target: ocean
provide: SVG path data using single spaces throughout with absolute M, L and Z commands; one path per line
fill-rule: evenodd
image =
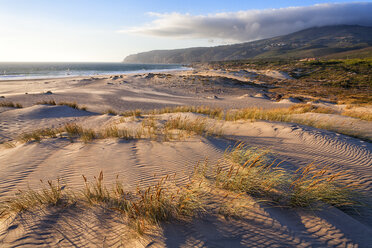
M 16 80 L 27 79 L 50 78 L 81 76 L 108 75 L 115 74 L 137 73 L 150 72 L 156 72 L 176 70 L 185 70 L 190 69 L 181 65 L 169 64 L 136 64 L 114 63 L 40 63 L 33 63 L 29 62 L 25 63 L 16 62 L 12 63 L 6 63 L 0 62 L 0 80 Z

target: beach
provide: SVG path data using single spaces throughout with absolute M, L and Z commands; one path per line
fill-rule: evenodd
M 271 70 L 259 71 L 228 71 L 197 68 L 193 70 L 181 71 L 103 75 L 77 77 L 0 81 L 0 103 L 20 103 L 21 108 L 0 106 L 0 200 L 7 200 L 20 190 L 41 189 L 40 181 L 58 180 L 69 189 L 78 191 L 85 186 L 83 176 L 91 180 L 102 171 L 104 183 L 111 187 L 118 177 L 128 191 L 149 187 L 165 177 L 172 176 L 174 184 L 180 187 L 190 184 L 196 165 L 207 161 L 211 165 L 217 164 L 226 156 L 226 151 L 240 144 L 257 149 L 268 151 L 285 170 L 294 172 L 312 163 L 319 169 L 326 167 L 328 173 L 347 173 L 341 181 L 347 184 L 357 183 L 360 191 L 368 195 L 372 193 L 372 126 L 369 121 L 344 115 L 346 105 L 307 100 L 300 102 L 292 97 L 278 99 L 277 95 L 269 90 L 273 86 L 261 79 L 267 76 L 273 80 L 285 80 L 290 77 L 283 72 Z M 315 208 L 289 207 L 282 204 L 276 205 L 252 195 L 227 192 L 225 188 L 212 187 L 203 191 L 205 205 L 199 216 L 187 221 L 165 221 L 152 226 L 141 235 L 133 234 L 126 219 L 119 212 L 100 205 L 75 205 L 67 207 L 46 207 L 7 216 L 2 220 L 0 228 L 0 245 L 6 247 L 41 245 L 46 243 L 50 246 L 105 247 L 284 247 L 372 247 L 372 212 L 369 206 L 357 206 L 355 211 L 345 211 L 330 204 Z M 82 136 L 70 137 L 61 131 L 47 137 L 25 139 L 24 134 L 47 128 L 58 130 L 69 122 L 90 131 L 93 136 L 85 141 Z M 220 214 L 219 203 L 231 198 L 240 200 L 244 210 L 237 217 Z M 110 136 L 107 130 L 114 127 L 138 132 Z M 370 106 L 351 109 L 356 112 L 372 112 Z M 255 111 L 255 118 L 247 114 Z

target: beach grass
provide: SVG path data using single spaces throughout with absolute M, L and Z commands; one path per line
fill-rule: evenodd
M 124 117 L 141 117 L 141 116 L 143 112 L 142 110 L 138 109 L 134 110 L 129 110 L 121 113 L 120 115 Z
M 247 120 L 253 121 L 260 120 L 284 122 L 296 123 L 326 130 L 332 131 L 368 141 L 372 141 L 371 138 L 362 133 L 343 126 L 337 126 L 333 123 L 328 121 L 314 120 L 308 117 L 299 114 L 311 113 L 344 115 L 364 120 L 372 121 L 369 113 L 362 113 L 354 111 L 338 111 L 332 108 L 328 107 L 299 103 L 301 104 L 295 104 L 287 108 L 264 109 L 256 107 L 229 110 L 225 111 L 221 109 L 204 106 L 187 106 L 169 107 L 142 112 L 143 115 L 157 115 L 167 113 L 179 113 L 184 112 L 197 113 L 205 115 L 208 117 L 220 120 L 230 121 Z
M 94 140 L 99 139 L 115 138 L 128 140 L 145 139 L 160 141 L 182 140 L 193 135 L 212 136 L 221 136 L 223 133 L 222 127 L 218 127 L 207 123 L 207 118 L 203 117 L 199 117 L 193 120 L 185 117 L 177 116 L 162 123 L 151 116 L 142 119 L 139 125 L 131 127 L 119 127 L 114 124 L 98 129 L 87 128 L 82 125 L 75 123 L 66 123 L 64 126 L 56 128 L 49 128 L 39 129 L 29 132 L 22 133 L 18 138 L 18 140 L 25 143 L 34 141 L 39 142 L 43 139 L 60 137 L 62 138 L 67 137 L 72 141 L 75 139 L 79 139 L 85 143 L 88 143 Z
M 173 118 L 171 118 L 165 123 L 164 128 L 172 130 L 173 129 L 185 130 L 188 134 L 194 133 L 200 135 L 204 135 L 207 131 L 207 126 L 206 119 L 204 118 L 197 118 L 193 120 L 190 120 L 190 119 L 186 117 L 177 116 Z
M 55 105 L 66 106 L 70 107 L 74 109 L 80 110 L 87 111 L 87 107 L 78 105 L 76 102 L 64 102 L 66 101 L 58 102 L 58 104 L 55 100 L 51 99 L 52 100 L 43 100 L 36 103 L 38 105 Z
M 107 114 L 117 116 L 115 115 L 119 115 L 120 114 L 116 111 L 112 109 L 108 109 L 104 112 Z
M 350 110 L 346 110 L 342 112 L 342 115 L 351 117 L 356 118 L 367 121 L 372 121 L 372 113 L 370 112 L 362 112 Z
M 313 163 L 298 169 L 294 174 L 293 179 L 290 185 L 291 189 L 289 197 L 290 201 L 290 205 L 298 207 L 307 207 L 313 205 L 314 202 L 323 202 L 333 206 L 343 208 L 358 205 L 358 201 L 354 198 L 361 194 L 355 190 L 361 186 L 355 183 L 346 183 L 341 180 L 348 174 L 345 172 L 341 172 L 333 174 L 328 171 L 326 167 L 319 169 Z
M 141 188 L 137 187 L 137 190 L 126 190 L 122 183 L 118 180 L 108 188 L 104 182 L 103 171 L 90 182 L 83 174 L 84 184 L 83 189 L 72 191 L 66 191 L 66 185 L 62 186 L 59 179 L 55 184 L 53 181 L 42 182 L 42 190 L 34 190 L 28 187 L 28 190 L 22 191 L 0 203 L 0 217 L 4 217 L 15 214 L 40 208 L 57 207 L 67 207 L 73 204 L 75 207 L 94 206 L 98 205 L 110 210 L 117 211 L 130 220 L 129 224 L 139 233 L 143 234 L 146 228 L 151 225 L 157 225 L 165 221 L 177 220 L 180 221 L 187 221 L 198 213 L 204 211 L 203 202 L 199 196 L 200 192 L 196 186 L 190 183 L 183 186 L 178 186 L 172 181 L 170 176 L 166 176 L 162 178 L 156 183 L 147 187 Z
M 242 143 L 236 146 L 227 150 L 223 159 L 220 163 L 213 165 L 206 164 L 198 165 L 194 172 L 197 176 L 212 181 L 215 186 L 233 192 L 244 193 L 272 204 L 277 204 L 284 206 L 298 208 L 305 208 L 309 207 L 314 208 L 322 206 L 326 204 L 340 208 L 347 208 L 361 205 L 363 197 L 359 185 L 355 183 L 351 184 L 343 180 L 348 176 L 346 172 L 333 173 L 325 167 L 315 166 L 314 164 L 310 164 L 295 171 L 288 170 L 280 166 L 282 162 L 268 158 L 268 151 L 248 147 Z
M 31 189 L 21 190 L 15 195 L 0 202 L 0 217 L 4 217 L 35 209 L 56 207 L 63 208 L 71 206 L 81 209 L 98 206 L 111 211 L 115 211 L 123 215 L 128 221 L 128 225 L 139 234 L 143 234 L 151 227 L 169 221 L 188 221 L 203 214 L 217 214 L 227 217 L 239 218 L 248 212 L 248 204 L 251 200 L 271 206 L 278 206 L 292 208 L 323 208 L 329 206 L 333 206 L 343 209 L 349 209 L 361 205 L 363 198 L 358 184 L 347 184 L 343 179 L 348 176 L 346 172 L 332 173 L 326 167 L 320 168 L 313 163 L 293 171 L 282 167 L 282 162 L 275 159 L 269 151 L 250 147 L 241 143 L 231 148 L 227 149 L 222 159 L 213 165 L 206 160 L 202 163 L 198 163 L 188 183 L 179 185 L 175 181 L 176 173 L 172 176 L 167 175 L 161 178 L 157 182 L 147 186 L 126 188 L 117 175 L 115 182 L 105 183 L 102 170 L 92 181 L 83 175 L 84 184 L 83 188 L 68 189 L 66 185 L 62 185 L 60 180 L 43 182 L 40 190 Z
M 9 102 L 11 101 L 8 101 L 4 102 L 0 102 L 0 107 L 4 107 L 17 108 L 23 108 L 23 105 L 19 103 Z
M 207 106 L 178 106 L 174 107 L 167 107 L 160 109 L 156 109 L 145 112 L 150 115 L 156 115 L 168 113 L 177 113 L 181 112 L 186 113 L 195 113 L 202 114 L 208 116 L 212 118 L 220 119 L 222 120 L 224 116 L 224 112 L 223 109 L 219 108 L 214 108 Z
M 73 195 L 68 193 L 64 190 L 64 186 L 61 185 L 60 180 L 55 181 L 57 182 L 47 181 L 46 185 L 42 180 L 42 189 L 37 191 L 29 188 L 28 190 L 19 190 L 14 197 L 8 199 L 0 203 L 0 217 L 7 215 L 20 213 L 21 212 L 31 210 L 37 207 L 57 207 L 66 206 L 74 202 Z
M 56 101 L 54 100 L 43 100 L 36 103 L 38 105 L 57 105 Z
M 59 102 L 58 105 L 62 105 L 66 106 L 79 110 L 87 111 L 87 107 L 83 106 L 79 106 L 76 102 Z
M 24 133 L 20 135 L 19 139 L 23 142 L 37 141 L 38 142 L 42 140 L 40 139 L 47 138 L 55 138 L 61 131 L 61 129 L 57 128 L 46 128 L 42 129 L 38 129 L 28 133 Z
M 348 116 L 368 121 L 372 120 L 371 114 L 369 113 L 347 109 L 343 111 L 336 110 L 332 108 L 310 104 L 299 103 L 286 108 L 263 109 L 261 108 L 255 107 L 240 109 L 234 109 L 225 111 L 220 108 L 214 108 L 207 106 L 186 106 L 166 107 L 161 109 L 147 110 L 128 110 L 119 114 L 124 118 L 120 121 L 125 122 L 125 117 L 129 117 L 138 118 L 144 116 L 151 116 L 169 113 L 195 113 L 205 115 L 210 118 L 228 121 L 249 120 L 253 121 L 260 120 L 297 123 L 336 132 L 368 141 L 372 139 L 358 131 L 343 127 L 337 126 L 335 124 L 328 121 L 313 120 L 310 118 L 299 114 L 311 113 L 332 114 Z M 86 107 L 81 107 L 74 103 L 63 102 L 57 103 L 53 100 L 39 102 L 39 104 L 48 104 L 65 105 L 77 109 L 86 110 Z M 117 115 L 120 113 L 112 109 L 108 109 L 105 113 L 113 115 Z M 166 129 L 164 132 L 170 133 Z
M 295 104 L 288 108 L 267 109 L 263 109 L 255 107 L 242 109 L 232 110 L 226 112 L 225 120 L 231 121 L 242 120 L 264 120 L 286 122 L 290 122 L 295 120 L 290 116 L 296 114 L 312 113 L 333 114 L 336 112 L 333 109 L 325 107 L 320 107 L 310 104 Z
M 156 183 L 144 188 L 138 188 L 134 191 L 126 191 L 122 183 L 117 179 L 111 190 L 104 186 L 103 179 L 103 172 L 101 171 L 98 177 L 94 177 L 94 182 L 89 182 L 84 175 L 85 187 L 83 191 L 83 196 L 90 205 L 105 203 L 110 208 L 120 211 L 131 219 L 136 220 L 145 220 L 154 224 L 158 224 L 159 222 L 174 219 L 181 219 L 188 216 L 193 216 L 195 212 L 202 208 L 200 201 L 197 196 L 197 191 L 188 185 L 177 188 L 174 184 L 170 183 L 170 177 L 166 176 L 162 178 Z

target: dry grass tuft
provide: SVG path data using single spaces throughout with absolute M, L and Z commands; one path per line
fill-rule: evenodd
M 286 109 L 279 109 L 265 110 L 257 108 L 245 108 L 247 109 L 231 110 L 226 113 L 225 119 L 228 121 L 247 120 L 264 120 L 277 121 L 286 122 L 290 121 L 290 112 Z
M 199 135 L 203 135 L 207 130 L 207 126 L 206 119 L 202 118 L 197 118 L 194 120 L 190 120 L 189 118 L 185 117 L 178 116 L 170 119 L 165 123 L 164 127 L 167 129 L 175 129 L 184 130 L 188 132 L 189 134 L 194 133 Z
M 346 208 L 356 206 L 361 204 L 361 194 L 357 184 L 347 185 L 343 180 L 347 173 L 332 173 L 325 168 L 317 169 L 315 165 L 311 164 L 294 172 L 285 169 L 280 167 L 281 162 L 277 162 L 267 157 L 267 152 L 249 148 L 241 143 L 232 149 L 227 150 L 223 161 L 213 166 L 207 164 L 199 165 L 195 171 L 196 176 L 208 179 L 214 182 L 217 187 L 230 191 L 239 192 L 243 192 L 255 197 L 274 203 L 294 207 L 315 207 L 327 204 L 341 208 Z
M 94 177 L 95 181 L 93 182 L 88 182 L 87 178 L 83 175 L 83 178 L 85 183 L 85 187 L 83 191 L 82 190 L 83 195 L 89 204 L 94 204 L 108 202 L 110 199 L 110 194 L 109 192 L 103 184 L 103 172 L 101 171 L 98 177 Z
M 196 113 L 206 115 L 212 118 L 221 119 L 223 119 L 224 115 L 224 111 L 220 108 L 212 108 L 208 106 L 178 106 L 176 107 L 167 107 L 160 109 L 156 109 L 148 112 L 148 114 L 156 115 L 160 114 L 169 113 L 188 112 L 192 113 Z
M 71 140 L 80 138 L 83 142 L 87 143 L 91 141 L 96 139 L 113 138 L 118 138 L 128 140 L 139 139 L 144 138 L 148 138 L 149 133 L 144 130 L 143 128 L 131 129 L 122 128 L 120 129 L 115 126 L 111 126 L 99 131 L 95 131 L 89 128 L 85 128 L 75 123 L 66 123 L 63 127 L 59 128 L 50 128 L 40 129 L 27 133 L 23 133 L 19 138 L 20 141 L 25 142 L 37 141 L 38 142 L 45 138 L 56 138 L 58 134 L 60 138 L 61 137 L 67 137 Z
M 110 115 L 118 115 L 118 112 L 112 109 L 109 109 L 104 112 Z
M 80 106 L 75 102 L 60 102 L 56 105 L 62 105 L 70 107 L 74 109 L 80 110 L 87 111 L 87 108 L 84 106 Z
M 308 165 L 299 169 L 295 173 L 294 178 L 290 185 L 292 190 L 290 194 L 290 205 L 298 207 L 307 207 L 312 205 L 316 202 L 323 202 L 340 208 L 357 205 L 358 201 L 354 199 L 360 194 L 355 190 L 360 186 L 356 184 L 350 184 L 346 185 L 342 180 L 347 174 L 341 172 L 334 174 L 330 174 L 326 168 L 321 169 L 317 169 L 313 163 Z
M 311 104 L 295 104 L 288 108 L 268 109 L 267 110 L 254 107 L 253 108 L 249 108 L 227 111 L 225 119 L 229 121 L 244 120 L 250 119 L 253 120 L 267 120 L 272 121 L 289 122 L 294 120 L 291 117 L 291 115 L 296 114 L 300 114 L 312 112 L 313 113 L 322 113 L 331 114 L 336 112 L 330 108 L 323 107 L 319 107 Z
M 101 170 L 100 176 L 96 177 L 94 182 L 88 182 L 87 178 L 83 176 L 85 183 L 85 188 L 83 192 L 84 199 L 91 205 L 96 204 L 103 204 L 109 208 L 120 212 L 130 220 L 131 226 L 135 228 L 138 233 L 143 234 L 147 225 L 158 224 L 163 221 L 178 220 L 186 220 L 204 209 L 199 196 L 199 192 L 196 186 L 189 184 L 182 187 L 178 187 L 173 183 L 170 182 L 170 177 L 166 176 L 161 179 L 155 184 L 143 189 L 137 188 L 136 192 L 126 191 L 122 183 L 117 179 L 111 190 L 109 190 L 104 186 L 103 179 L 103 174 Z
M 47 138 L 54 138 L 58 136 L 56 135 L 60 133 L 60 129 L 46 128 L 44 129 L 39 129 L 29 133 L 23 133 L 19 138 L 20 140 L 24 142 L 36 141 L 38 142 L 42 140 L 40 139 Z
M 168 120 L 164 125 L 164 130 L 168 130 L 166 131 L 169 132 L 169 130 L 181 130 L 185 131 L 188 135 L 196 134 L 198 135 L 209 136 L 213 135 L 217 136 L 221 136 L 223 132 L 222 128 L 217 128 L 216 126 L 208 124 L 207 119 L 207 118 L 198 117 L 193 120 L 186 117 L 177 116 Z
M 216 169 L 215 181 L 217 186 L 228 190 L 240 192 L 245 192 L 253 196 L 270 198 L 275 201 L 279 201 L 282 196 L 281 193 L 286 187 L 286 183 L 289 177 L 288 172 L 279 167 L 280 162 L 270 161 L 267 156 L 268 152 L 250 148 L 247 147 L 240 143 L 239 145 L 230 150 L 227 150 L 225 154 L 225 165 L 229 165 L 227 170 L 222 166 L 218 165 Z
M 85 143 L 87 143 L 97 138 L 98 137 L 95 131 L 91 129 L 84 129 L 81 135 L 80 136 L 81 140 Z
M 117 138 L 127 140 L 132 140 L 136 139 L 147 138 L 146 134 L 143 128 L 136 128 L 132 129 L 124 128 L 120 128 L 120 129 L 116 126 L 112 126 L 105 128 L 101 133 L 100 131 L 99 137 L 104 138 Z
M 185 187 L 180 188 L 176 191 L 169 190 L 170 185 L 166 183 L 166 179 L 162 178 L 158 183 L 143 190 L 137 190 L 135 198 L 130 202 L 129 217 L 135 219 L 145 219 L 153 223 L 157 224 L 162 221 L 166 221 L 174 219 L 183 219 L 194 215 L 197 210 L 202 209 L 202 205 L 199 198 L 196 190 L 189 185 Z
M 322 113 L 324 114 L 335 113 L 332 109 L 320 107 L 315 107 L 310 104 L 296 104 L 289 108 L 277 109 L 269 109 L 249 108 L 245 109 L 231 110 L 226 113 L 225 120 L 229 121 L 246 120 L 265 120 L 269 121 L 290 122 L 310 126 L 321 129 L 323 129 L 343 134 L 361 139 L 368 141 L 371 141 L 371 138 L 364 134 L 351 128 L 344 127 L 336 125 L 328 121 L 321 121 L 301 116 L 294 116 L 294 114 L 313 113 Z M 366 116 L 355 114 L 354 117 L 362 119 L 367 119 L 371 118 L 367 115 Z
M 75 123 L 66 123 L 62 129 L 59 129 L 60 132 L 66 132 L 68 136 L 70 139 L 75 138 L 81 138 L 81 140 L 85 143 L 87 143 L 99 137 L 97 133 L 94 130 L 90 129 L 83 128 L 82 126 L 78 125 Z
M 8 102 L 0 102 L 0 107 L 4 107 L 19 108 L 23 108 L 22 104 L 18 103 Z
M 66 132 L 70 137 L 79 137 L 84 133 L 84 129 L 79 125 L 78 125 L 75 123 L 66 123 L 63 128 L 62 130 Z
M 71 139 L 76 138 L 81 138 L 83 142 L 88 142 L 93 140 L 94 139 L 98 138 L 98 135 L 94 130 L 90 129 L 86 129 L 81 126 L 76 124 L 77 123 L 66 123 L 63 127 L 59 128 L 48 128 L 35 130 L 31 132 L 27 133 L 24 133 L 20 135 L 19 140 L 23 142 L 28 142 L 35 141 L 39 142 L 43 139 L 48 138 L 55 138 L 59 135 L 60 137 L 64 137 L 64 133 L 67 137 Z
M 75 102 L 61 102 L 59 103 L 58 104 L 58 105 L 62 105 L 70 107 L 76 109 L 80 109 L 77 103 Z
M 45 100 L 38 102 L 35 104 L 40 105 L 56 105 L 58 104 L 54 101 L 56 100 Z
M 342 115 L 351 117 L 361 119 L 361 120 L 372 121 L 372 113 L 368 112 L 360 112 L 349 110 L 345 110 L 347 111 L 342 112 Z
M 127 191 L 117 177 L 116 183 L 109 190 L 105 185 L 103 181 L 103 172 L 101 171 L 98 177 L 94 177 L 94 181 L 90 182 L 83 174 L 85 185 L 81 191 L 66 193 L 59 180 L 55 183 L 48 181 L 47 186 L 43 186 L 41 190 L 37 191 L 30 189 L 26 191 L 21 191 L 16 195 L 0 203 L 0 217 L 2 217 L 42 207 L 60 206 L 64 207 L 73 203 L 84 206 L 91 206 L 98 205 L 111 210 L 118 211 L 126 217 L 130 221 L 130 225 L 136 229 L 141 234 L 144 232 L 148 225 L 159 224 L 160 222 L 174 220 L 187 220 L 199 212 L 204 210 L 203 204 L 200 197 L 200 192 L 197 186 L 191 183 L 185 186 L 178 187 L 175 183 L 171 181 L 171 177 L 167 176 L 163 177 L 155 184 L 143 189 L 137 187 L 136 191 Z
M 121 113 L 120 115 L 124 117 L 141 117 L 142 113 L 142 111 L 138 109 L 134 110 L 132 110 L 126 111 Z
M 43 100 L 36 103 L 38 105 L 58 105 L 71 107 L 71 108 L 79 110 L 87 111 L 87 108 L 84 106 L 80 106 L 75 102 L 61 102 L 57 103 L 56 101 L 52 99 L 53 100 Z
M 74 200 L 73 196 L 64 191 L 64 187 L 60 185 L 60 180 L 57 180 L 57 182 L 47 181 L 47 184 L 43 184 L 43 188 L 39 191 L 37 191 L 30 189 L 26 191 L 20 191 L 13 197 L 6 200 L 0 204 L 0 217 L 12 214 L 16 214 L 20 212 L 25 211 L 31 210 L 36 207 L 61 206 L 65 206 L 71 204 Z

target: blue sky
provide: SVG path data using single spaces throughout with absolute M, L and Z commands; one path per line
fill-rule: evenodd
M 285 15 L 283 11 L 266 12 L 257 10 L 280 9 L 286 9 L 293 6 L 311 6 L 315 4 L 330 3 L 329 1 L 280 1 L 218 0 L 196 1 L 192 0 L 150 1 L 131 0 L 127 1 L 111 0 L 102 1 L 92 0 L 88 1 L 84 0 L 0 0 L 0 61 L 120 61 L 127 55 L 134 53 L 155 49 L 168 49 L 197 46 L 208 46 L 238 42 L 257 39 L 277 34 L 264 26 L 268 16 Z M 242 36 L 238 26 L 246 22 L 251 25 L 246 35 Z M 300 27 L 306 27 L 302 19 L 297 26 L 292 28 L 282 26 L 281 32 L 296 30 Z M 218 22 L 222 22 L 225 29 L 218 30 Z M 260 18 L 261 22 L 253 23 L 252 18 Z M 257 34 L 253 32 L 258 30 L 267 30 Z M 350 3 L 350 1 L 337 1 L 337 3 Z M 228 30 L 237 29 L 235 34 Z M 346 20 L 349 22 L 362 21 L 358 20 Z M 242 14 L 238 11 L 251 11 Z M 200 25 L 205 29 L 197 30 Z

